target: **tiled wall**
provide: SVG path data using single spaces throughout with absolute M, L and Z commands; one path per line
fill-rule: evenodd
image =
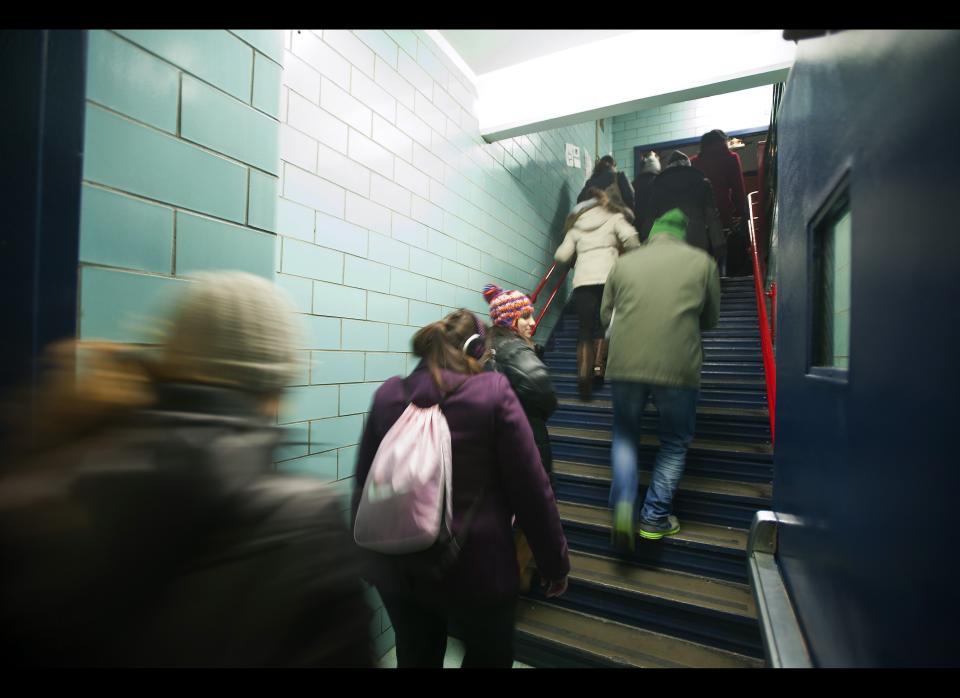
M 283 33 L 269 30 L 129 31 L 89 31 L 89 41 L 80 248 L 80 336 L 123 341 L 148 341 L 157 324 L 153 318 L 168 290 L 192 273 L 209 269 L 240 269 L 273 278 L 275 245 L 274 225 L 279 171 L 279 104 L 283 54 Z
M 710 130 L 718 128 L 728 132 L 756 127 L 765 128 L 769 125 L 772 100 L 772 86 L 768 85 L 706 98 L 661 106 L 614 118 L 612 131 L 614 156 L 620 169 L 632 179 L 634 175 L 633 149 L 638 146 L 698 137 Z
M 374 392 L 388 376 L 408 373 L 416 363 L 409 344 L 415 330 L 461 306 L 486 316 L 489 310 L 479 290 L 488 282 L 531 291 L 550 264 L 562 223 L 584 181 L 584 170 L 565 165 L 565 142 L 594 150 L 594 123 L 490 144 L 481 141 L 475 114 L 476 90 L 425 34 L 418 31 L 289 30 L 285 33 L 280 142 L 280 196 L 277 206 L 278 282 L 293 298 L 309 330 L 307 371 L 292 392 L 280 418 L 305 445 L 285 451 L 280 469 L 338 482 L 346 494 L 351 486 L 359 437 Z M 381 652 L 393 645 L 387 613 L 379 609 L 373 627 Z M 558 313 L 552 313 L 538 333 L 545 341 Z

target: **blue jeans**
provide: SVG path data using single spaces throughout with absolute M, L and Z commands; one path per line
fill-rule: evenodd
M 639 518 L 649 522 L 659 522 L 672 512 L 672 501 L 684 469 L 686 453 L 694 434 L 698 389 L 671 387 L 624 381 L 612 381 L 613 407 L 613 432 L 612 455 L 613 477 L 610 496 L 610 507 L 626 502 L 635 505 L 638 489 L 638 448 L 641 432 L 641 417 L 648 398 L 652 397 L 660 413 L 658 431 L 660 446 L 653 468 L 652 478 Z

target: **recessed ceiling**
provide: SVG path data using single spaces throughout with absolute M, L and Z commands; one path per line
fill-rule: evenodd
M 563 50 L 625 33 L 632 30 L 438 30 L 477 76 Z

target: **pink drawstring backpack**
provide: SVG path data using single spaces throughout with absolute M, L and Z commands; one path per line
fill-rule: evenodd
M 441 580 L 454 566 L 465 543 L 469 526 L 479 507 L 486 488 L 485 484 L 465 516 L 458 536 L 452 535 L 452 449 L 450 431 L 441 407 L 448 394 L 436 405 L 422 409 L 412 403 L 408 385 L 404 379 L 403 384 L 408 406 L 381 441 L 364 485 L 354 527 L 354 539 L 359 546 L 389 559 L 411 575 Z

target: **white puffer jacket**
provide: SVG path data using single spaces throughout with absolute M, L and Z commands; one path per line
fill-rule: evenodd
M 602 206 L 594 206 L 581 214 L 567 233 L 562 243 L 555 253 L 555 260 L 566 265 L 576 256 L 573 284 L 574 288 L 589 285 L 604 284 L 618 256 L 620 245 L 626 250 L 638 248 L 640 244 L 637 231 L 625 218 L 623 214 L 613 212 Z

